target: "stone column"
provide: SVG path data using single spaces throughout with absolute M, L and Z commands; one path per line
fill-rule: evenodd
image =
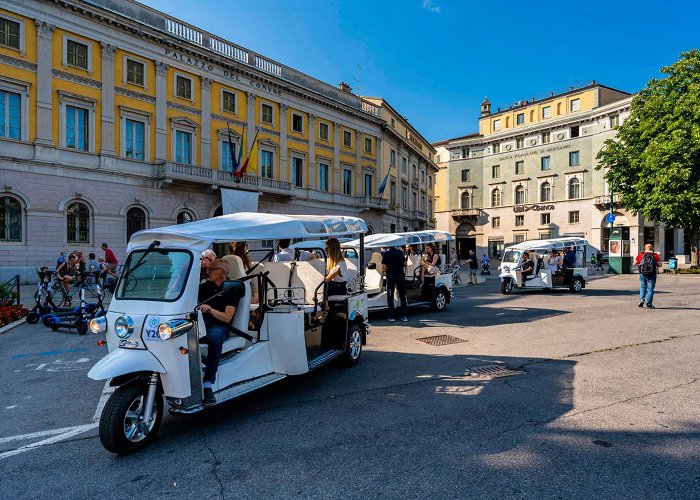
M 315 150 L 315 142 L 316 132 L 315 127 L 316 115 L 312 114 L 309 114 L 309 141 L 308 156 L 309 154 L 308 163 L 308 189 L 314 189 L 318 184 L 315 178 L 316 177 L 315 172 L 316 157 Z
M 212 80 L 203 76 L 201 79 L 201 156 L 200 165 L 204 167 L 210 167 L 211 130 L 211 97 L 210 93 Z
M 116 47 L 101 41 L 102 63 L 102 92 L 101 143 L 102 141 L 100 154 L 110 156 L 115 156 L 115 132 L 114 134 L 115 120 L 114 85 L 114 63 Z M 122 137 L 121 140 L 126 140 Z
M 291 182 L 292 178 L 289 171 L 288 162 L 287 126 L 287 115 L 289 106 L 285 104 L 280 104 L 280 122 L 279 126 L 280 134 L 280 180 Z
M 335 122 L 333 126 L 334 131 L 333 148 L 333 164 L 332 168 L 333 172 L 333 188 L 334 193 L 342 193 L 341 185 L 342 181 L 341 168 L 339 155 L 340 141 L 340 131 L 341 125 Z
M 167 144 L 167 134 L 168 130 L 167 123 L 167 85 L 168 65 L 159 61 L 156 62 L 156 106 L 155 129 L 156 142 L 155 157 L 156 161 L 167 161 L 168 157 Z
M 387 172 L 383 172 L 382 167 L 382 140 L 381 136 L 376 138 L 375 159 L 375 179 L 374 183 L 372 196 L 378 196 L 377 194 L 380 183 L 382 182 Z M 385 191 L 390 188 L 389 181 L 387 181 L 387 186 L 385 187 Z
M 247 92 L 247 111 L 246 115 L 247 119 L 246 132 L 246 148 L 250 149 L 253 140 L 255 135 L 256 130 L 255 111 L 256 95 L 252 92 Z
M 53 33 L 55 26 L 36 19 L 37 31 L 37 131 L 36 143 L 40 145 L 50 146 L 54 146 L 53 129 L 52 127 L 54 122 L 52 114 L 53 103 L 52 96 L 52 47 Z
M 675 256 L 684 255 L 684 244 L 685 240 L 684 229 L 674 229 L 675 240 L 674 244 L 675 248 Z
M 356 146 L 355 150 L 356 154 L 355 169 L 355 183 L 354 195 L 359 196 L 364 195 L 364 177 L 362 169 L 362 155 L 363 149 L 361 148 L 362 136 L 361 132 L 358 129 L 356 132 Z

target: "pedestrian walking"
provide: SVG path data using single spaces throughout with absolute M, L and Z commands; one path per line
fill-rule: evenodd
M 646 244 L 644 248 L 644 252 L 639 253 L 635 259 L 634 263 L 638 266 L 640 277 L 640 297 L 638 307 L 643 308 L 646 300 L 646 307 L 650 309 L 656 308 L 652 305 L 658 270 L 662 265 L 660 254 L 653 252 L 653 244 Z
M 107 243 L 102 243 L 101 247 L 104 253 L 105 262 L 109 270 L 110 271 L 115 272 L 118 264 L 118 261 L 113 251 L 109 247 Z
M 387 304 L 389 312 L 388 320 L 392 322 L 395 321 L 395 312 L 394 297 L 395 289 L 399 296 L 401 306 L 399 310 L 401 321 L 408 322 L 407 311 L 406 286 L 405 277 L 406 259 L 404 253 L 399 249 L 395 247 L 391 247 L 387 251 L 382 253 L 382 260 L 383 270 L 386 277 L 387 293 Z
M 596 259 L 599 271 L 600 270 L 604 270 L 603 265 L 603 254 L 599 249 L 596 254 Z
M 467 260 L 469 267 L 469 285 L 477 285 L 477 277 L 478 263 L 476 254 L 474 250 L 470 250 Z

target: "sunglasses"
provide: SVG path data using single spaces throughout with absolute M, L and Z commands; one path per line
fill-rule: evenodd
M 209 271 L 214 270 L 221 270 L 227 272 L 227 270 L 223 268 L 217 267 L 208 268 L 211 270 Z

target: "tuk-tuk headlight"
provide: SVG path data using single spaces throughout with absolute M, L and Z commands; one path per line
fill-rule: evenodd
M 160 324 L 158 327 L 158 334 L 161 339 L 166 340 L 183 335 L 189 331 L 194 325 L 193 321 L 185 319 L 176 319 Z
M 123 339 L 127 338 L 131 336 L 134 330 L 134 322 L 132 318 L 124 314 L 115 321 L 115 332 L 118 337 Z
M 89 324 L 89 328 L 92 333 L 95 334 L 105 333 L 107 330 L 107 319 L 103 316 L 99 316 L 101 317 L 96 317 L 90 320 Z

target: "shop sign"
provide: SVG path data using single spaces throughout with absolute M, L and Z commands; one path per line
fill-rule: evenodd
M 522 213 L 530 211 L 538 211 L 536 212 L 545 211 L 550 211 L 555 209 L 555 204 L 535 204 L 531 205 L 517 205 L 512 208 L 515 213 Z

